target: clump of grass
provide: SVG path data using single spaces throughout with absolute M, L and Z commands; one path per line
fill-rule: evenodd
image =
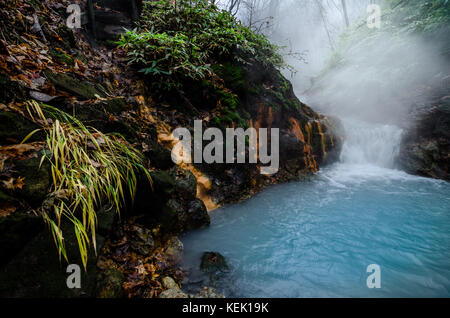
M 49 152 L 42 157 L 41 163 L 45 160 L 49 160 L 51 164 L 51 173 L 53 181 L 51 197 L 56 200 L 52 207 L 52 211 L 41 209 L 43 218 L 50 228 L 61 260 L 61 254 L 68 262 L 61 225 L 63 217 L 73 224 L 83 265 L 86 269 L 88 254 L 88 248 L 91 243 L 96 251 L 96 240 L 95 236 L 97 223 L 96 209 L 105 204 L 111 205 L 111 209 L 119 212 L 124 207 L 127 197 L 134 198 L 137 186 L 137 172 L 143 173 L 151 184 L 151 177 L 144 165 L 144 158 L 137 150 L 129 146 L 119 134 L 104 134 L 93 128 L 87 128 L 79 120 L 56 108 L 47 105 L 39 104 L 33 101 L 28 103 L 28 111 L 33 121 L 39 123 L 47 134 L 46 140 Z

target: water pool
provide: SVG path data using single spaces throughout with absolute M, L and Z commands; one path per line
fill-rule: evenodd
M 450 297 L 450 183 L 413 176 L 394 169 L 383 168 L 372 164 L 352 163 L 336 164 L 323 170 L 307 182 L 291 183 L 272 187 L 243 203 L 228 206 L 212 212 L 212 227 L 190 233 L 183 238 L 185 249 L 184 267 L 191 273 L 191 282 L 203 279 L 198 270 L 202 253 L 206 251 L 215 251 L 224 255 L 232 269 L 223 278 L 209 283 L 214 285 L 228 297 Z M 369 264 L 378 264 L 381 269 L 381 289 L 368 289 L 366 282 L 369 275 L 366 271 Z

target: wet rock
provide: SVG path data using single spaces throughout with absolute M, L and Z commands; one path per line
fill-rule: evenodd
M 177 166 L 170 170 L 170 174 L 175 181 L 175 187 L 177 194 L 178 194 L 187 199 L 195 199 L 197 192 L 197 181 L 194 175 L 189 171 L 182 169 Z
M 221 272 L 225 272 L 229 270 L 225 257 L 220 254 L 221 253 L 213 252 L 205 252 L 202 257 L 201 262 L 200 269 L 204 272 L 210 273 Z
M 289 170 L 290 172 L 294 173 L 298 170 L 304 168 L 304 162 L 303 158 L 304 154 L 304 144 L 298 140 L 295 136 L 288 134 L 282 134 L 280 137 L 280 160 L 283 166 Z
M 183 292 L 179 289 L 170 289 L 163 291 L 159 296 L 159 298 L 166 298 L 170 299 L 181 298 L 189 298 L 189 296 L 185 293 Z
M 132 236 L 130 244 L 131 248 L 137 252 L 142 255 L 148 255 L 154 250 L 155 246 L 155 242 L 153 238 L 151 230 L 145 228 L 140 226 L 135 225 L 131 227 L 131 236 Z
M 35 130 L 40 128 L 39 126 L 25 118 L 21 115 L 15 112 L 0 109 L 0 145 L 16 144 L 21 142 L 28 134 Z M 27 141 L 31 142 L 45 139 L 43 132 L 38 132 Z
M 139 177 L 136 197 L 133 207 L 133 213 L 139 215 L 144 213 L 144 217 L 139 221 L 150 227 L 160 224 L 163 229 L 171 229 L 177 220 L 177 213 L 174 208 L 168 203 L 172 195 L 175 191 L 175 181 L 169 173 L 164 171 L 153 171 L 150 173 L 153 183 L 153 188 L 148 184 L 148 180 L 142 177 Z
M 150 159 L 151 165 L 158 169 L 166 170 L 171 168 L 175 165 L 171 157 L 171 151 L 170 151 L 157 143 L 158 142 L 151 142 L 149 145 L 149 149 L 146 151 L 144 151 L 144 154 Z
M 165 277 L 162 279 L 162 283 L 163 287 L 167 289 L 180 290 L 180 289 L 177 283 L 170 277 Z
M 82 82 L 66 74 L 58 73 L 53 73 L 49 71 L 45 71 L 45 76 L 57 87 L 75 95 L 83 99 L 93 99 L 97 96 L 102 97 L 106 96 L 91 83 L 86 82 Z
M 41 166 L 41 158 L 43 154 L 42 150 L 36 157 L 25 160 L 19 160 L 14 162 L 14 169 L 16 174 L 24 179 L 24 186 L 16 192 L 30 204 L 34 206 L 37 206 L 41 204 L 48 193 L 51 182 L 51 166 L 49 160 L 44 160 Z
M 64 239 L 69 260 L 69 264 L 77 264 L 80 266 L 81 280 L 81 288 L 69 289 L 66 283 L 68 275 L 66 271 L 68 264 L 63 260 L 59 261 L 56 247 L 51 234 L 46 230 L 43 231 L 29 241 L 17 255 L 7 264 L 0 269 L 0 297 L 43 297 L 60 298 L 94 296 L 95 290 L 97 271 L 96 263 L 97 258 L 92 245 L 88 251 L 88 264 L 85 272 L 79 253 L 79 248 L 72 224 L 63 223 L 62 228 Z M 97 250 L 100 251 L 104 243 L 104 238 L 97 234 Z
M 158 215 L 157 222 L 163 231 L 167 231 L 168 233 L 172 232 L 173 233 L 178 233 L 182 224 L 179 222 L 180 218 L 179 216 L 183 213 L 183 205 L 178 201 L 174 199 L 169 199 L 167 203 L 158 211 Z
M 165 195 L 166 197 L 172 194 L 175 190 L 175 180 L 172 175 L 171 176 L 168 172 L 162 171 L 155 171 L 150 173 L 153 181 L 155 192 L 161 194 Z
M 96 292 L 96 297 L 101 298 L 121 298 L 123 295 L 123 284 L 125 279 L 125 275 L 121 271 L 114 269 L 108 269 L 98 274 Z
M 402 139 L 399 157 L 400 166 L 408 172 L 428 177 L 450 180 L 450 166 L 449 162 L 450 154 L 450 97 L 445 97 L 440 100 L 438 104 L 422 113 L 416 114 L 416 123 L 405 132 Z
M 3 265 L 10 261 L 15 255 L 19 253 L 26 244 L 45 228 L 42 218 L 31 213 L 27 213 L 19 211 L 11 214 L 9 216 L 0 218 L 0 265 Z M 3 201 L 4 197 L 0 195 L 0 197 Z
M 322 125 L 325 135 L 325 146 L 327 154 L 321 164 L 325 164 L 328 165 L 333 163 L 339 161 L 345 136 L 345 130 L 341 122 L 337 117 L 328 116 L 323 120 L 321 121 Z
M 110 235 L 114 227 L 114 224 L 117 214 L 118 216 L 117 212 L 109 207 L 102 207 L 97 213 L 97 232 L 102 235 L 105 236 Z
M 115 98 L 104 100 L 103 100 L 95 107 L 100 107 L 104 109 L 107 113 L 115 114 L 119 114 L 126 110 L 127 108 L 127 103 L 125 98 L 119 97 L 120 98 Z
M 179 238 L 175 236 L 171 238 L 170 238 L 166 246 L 166 250 L 165 253 L 168 258 L 168 261 L 173 264 L 177 264 L 181 262 L 183 256 L 184 248 L 183 244 L 179 239 Z
M 186 223 L 184 228 L 188 231 L 201 228 L 210 225 L 210 217 L 207 211 L 205 204 L 200 199 L 196 199 L 188 203 L 187 216 Z
M 224 298 L 226 297 L 222 294 L 218 293 L 216 289 L 209 287 L 204 287 L 195 295 L 191 297 L 194 298 L 208 298 L 212 299 L 216 298 Z
M 27 90 L 24 85 L 17 81 L 12 81 L 9 76 L 0 74 L 0 87 L 3 87 L 0 91 L 0 103 L 8 104 L 12 101 L 21 101 L 26 99 L 26 92 Z

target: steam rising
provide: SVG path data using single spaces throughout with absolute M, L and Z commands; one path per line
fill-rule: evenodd
M 358 0 L 346 0 L 353 33 L 361 37 L 343 43 L 338 40 L 345 30 L 341 1 L 333 0 L 282 0 L 252 1 L 258 4 L 258 8 L 252 17 L 253 21 L 265 21 L 271 26 L 264 29 L 266 25 L 259 26 L 254 22 L 253 28 L 261 28 L 274 43 L 287 46 L 285 53 L 300 52 L 305 54 L 306 61 L 296 59 L 294 54 L 286 54 L 285 59 L 299 72 L 290 77 L 298 96 L 317 111 L 343 118 L 354 118 L 365 121 L 406 126 L 408 122 L 408 115 L 418 109 L 429 106 L 430 100 L 441 93 L 448 85 L 450 73 L 450 62 L 444 58 L 438 41 L 429 40 L 402 32 L 391 32 L 385 29 L 370 30 L 365 23 L 367 5 L 372 1 Z M 336 48 L 341 57 L 335 60 L 333 67 L 328 67 L 325 76 L 317 78 L 318 74 L 327 66 L 327 59 Z M 244 23 L 248 14 L 241 13 Z
M 338 66 L 330 70 L 308 93 L 308 102 L 320 111 L 346 118 L 353 117 L 367 121 L 394 124 L 404 127 L 410 113 L 418 109 L 429 106 L 429 102 L 445 82 L 445 78 L 450 74 L 448 62 L 441 56 L 439 48 L 433 44 L 417 37 L 406 35 L 393 37 L 388 34 L 383 34 L 367 44 L 363 42 L 358 46 L 347 52 Z

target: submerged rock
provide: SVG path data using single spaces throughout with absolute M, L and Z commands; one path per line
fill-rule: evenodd
M 201 262 L 200 269 L 204 272 L 210 273 L 221 272 L 225 272 L 229 270 L 225 257 L 220 254 L 221 253 L 213 252 L 205 252 L 202 257 Z

